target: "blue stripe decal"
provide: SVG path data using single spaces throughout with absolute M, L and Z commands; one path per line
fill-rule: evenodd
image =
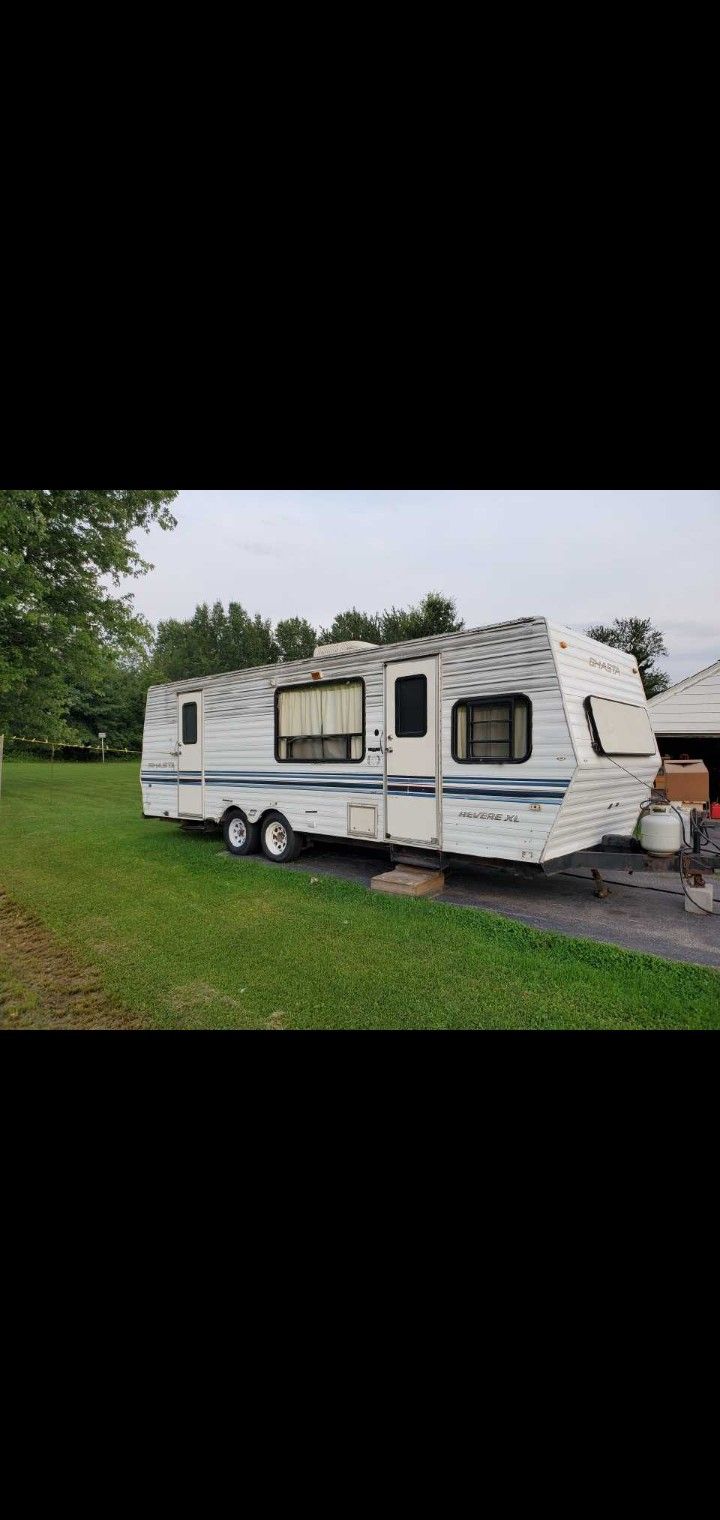
M 543 787 L 537 787 L 534 793 L 525 787 L 521 790 L 514 786 L 446 786 L 445 791 L 445 796 L 533 796 L 534 799 L 538 796 L 553 796 L 559 802 L 566 793 L 558 792 L 551 792 Z
M 230 778 L 223 781 L 213 781 L 205 784 L 214 789 L 221 787 L 234 787 L 245 790 L 268 790 L 280 792 L 287 789 L 312 790 L 322 790 L 330 792 L 341 792 L 352 795 L 356 792 L 370 793 L 377 796 L 382 795 L 382 787 L 367 783 L 359 783 L 349 788 L 340 783 L 323 783 L 295 780 L 290 783 L 281 783 L 272 788 L 269 783 L 262 788 L 248 782 L 239 782 Z M 400 794 L 435 795 L 435 787 L 406 785 L 389 786 L 388 791 L 392 794 Z
M 351 795 L 362 792 L 379 796 L 383 790 L 383 774 L 371 774 L 365 767 L 361 772 L 337 771 L 319 774 L 315 768 L 289 773 L 278 767 L 273 770 L 208 770 L 205 774 L 206 784 L 212 789 L 238 787 L 245 789 L 259 787 L 280 791 L 286 789 L 340 792 Z M 559 806 L 570 783 L 570 778 L 510 777 L 507 772 L 502 776 L 466 776 L 458 772 L 443 776 L 443 792 L 448 800 L 464 801 L 540 803 Z M 436 779 L 431 776 L 390 775 L 387 779 L 388 796 L 433 799 L 436 795 Z M 202 771 L 158 771 L 150 769 L 141 772 L 142 783 L 169 786 L 202 786 Z
M 499 792 L 485 793 L 473 792 L 471 793 L 445 793 L 444 797 L 448 800 L 479 802 L 497 802 L 518 804 L 518 802 L 527 804 L 539 802 L 546 806 L 559 807 L 564 799 L 560 797 L 551 797 L 542 796 L 536 797 L 532 794 L 510 794 Z

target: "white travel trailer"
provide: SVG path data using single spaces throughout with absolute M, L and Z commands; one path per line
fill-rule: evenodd
M 539 616 L 487 627 L 384 646 L 356 642 L 318 647 L 311 659 L 154 686 L 148 691 L 141 768 L 143 816 L 220 824 L 230 853 L 241 855 L 261 848 L 270 861 L 289 861 L 310 840 L 337 838 L 385 843 L 396 857 L 448 864 L 454 857 L 556 869 L 573 853 L 598 846 L 604 834 L 631 834 L 659 766 L 659 756 L 635 659 Z

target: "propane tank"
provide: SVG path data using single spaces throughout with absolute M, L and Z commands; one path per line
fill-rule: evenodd
M 642 849 L 649 854 L 657 856 L 671 856 L 679 850 L 683 842 L 683 826 L 677 814 L 667 806 L 654 803 L 642 813 L 640 827 L 640 841 Z

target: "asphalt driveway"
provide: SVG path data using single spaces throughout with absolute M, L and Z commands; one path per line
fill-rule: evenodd
M 602 900 L 595 896 L 590 871 L 528 879 L 498 869 L 480 868 L 454 868 L 446 874 L 445 890 L 434 899 L 464 908 L 481 908 L 517 919 L 539 929 L 588 938 L 675 960 L 720 967 L 720 874 L 705 877 L 715 882 L 715 912 L 713 917 L 688 913 L 678 873 L 602 873 L 611 893 Z M 313 846 L 287 869 L 334 875 L 369 887 L 372 876 L 389 868 L 387 851 L 338 843 Z

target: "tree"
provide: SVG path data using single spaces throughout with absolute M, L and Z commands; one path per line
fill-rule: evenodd
M 70 706 L 67 716 L 67 742 L 97 745 L 98 731 L 105 731 L 107 747 L 141 749 L 147 688 L 152 679 L 148 661 L 141 658 L 121 659 L 107 657 L 98 669 L 92 682 L 79 685 L 72 689 Z
M 200 604 L 191 618 L 184 621 L 171 619 L 159 622 L 152 662 L 152 681 L 160 682 L 221 673 L 225 671 L 274 663 L 280 658 L 280 647 L 273 633 L 271 622 L 257 613 L 252 618 L 238 602 L 230 602 L 226 613 L 221 602 L 217 601 L 211 609 L 205 604 Z
M 463 630 L 464 622 L 458 616 L 454 600 L 438 592 L 429 592 L 418 605 L 405 609 L 392 608 L 379 614 L 369 614 L 353 609 L 336 615 L 330 629 L 321 631 L 320 642 L 339 642 L 356 639 L 383 644 Z
M 280 650 L 280 658 L 284 661 L 298 660 L 311 657 L 318 642 L 316 630 L 303 618 L 293 617 L 278 622 L 275 628 L 275 638 Z
M 597 625 L 586 629 L 588 636 L 612 647 L 631 653 L 636 661 L 646 695 L 649 698 L 666 689 L 670 683 L 667 675 L 656 667 L 658 657 L 667 657 L 668 653 L 662 632 L 654 628 L 649 618 L 643 619 L 629 617 L 615 620 L 612 626 Z
M 152 568 L 141 556 L 131 534 L 154 523 L 171 530 L 176 522 L 169 509 L 176 491 L 39 491 L 0 491 L 0 729 L 58 741 L 70 735 L 68 717 L 75 688 L 92 685 L 107 658 L 143 653 L 151 629 L 133 609 L 131 595 L 112 595 L 122 577 L 137 577 Z
M 463 620 L 458 618 L 454 600 L 437 592 L 429 592 L 420 604 L 403 611 L 393 608 L 382 614 L 382 643 L 388 643 L 460 631 L 464 626 Z
M 381 620 L 378 615 L 369 615 L 354 608 L 336 615 L 329 629 L 320 629 L 319 643 L 335 643 L 356 640 L 377 643 L 382 642 L 382 631 Z

